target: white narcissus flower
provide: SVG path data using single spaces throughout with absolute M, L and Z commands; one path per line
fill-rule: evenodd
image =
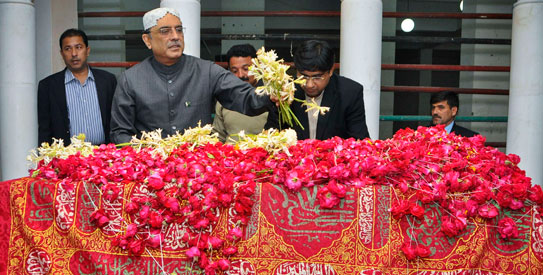
M 142 132 L 141 139 L 134 136 L 129 143 L 116 145 L 119 147 L 129 145 L 134 147 L 138 151 L 148 147 L 153 148 L 152 154 L 157 155 L 161 155 L 164 159 L 168 157 L 170 153 L 182 144 L 189 143 L 193 145 L 188 149 L 194 149 L 194 147 L 209 143 L 215 143 L 219 142 L 217 133 L 212 133 L 212 126 L 208 124 L 202 127 L 199 122 L 197 127 L 187 129 L 182 135 L 178 132 L 174 135 L 162 138 L 162 129 L 158 129 L 148 132 Z M 45 165 L 55 158 L 65 159 L 71 155 L 75 155 L 78 151 L 84 157 L 88 156 L 93 154 L 93 150 L 99 147 L 84 141 L 85 137 L 83 134 L 71 138 L 71 144 L 68 146 L 64 146 L 62 139 L 53 139 L 53 144 L 44 143 L 39 147 L 31 151 L 31 154 L 26 158 L 36 166 L 42 159 Z
M 328 107 L 324 107 L 317 105 L 317 104 L 314 98 L 311 98 L 311 101 L 307 101 L 303 103 L 302 104 L 302 105 L 307 106 L 306 112 L 308 112 L 312 110 L 316 109 L 319 110 L 312 115 L 316 118 L 319 114 L 324 116 L 325 112 L 329 111 L 330 108 Z
M 42 159 L 45 165 L 55 158 L 65 159 L 69 157 L 70 155 L 74 155 L 78 152 L 84 157 L 88 156 L 93 154 L 93 150 L 99 146 L 92 145 L 90 142 L 85 142 L 85 134 L 79 134 L 78 136 L 74 136 L 69 140 L 71 140 L 71 144 L 67 146 L 64 146 L 63 140 L 54 138 L 52 144 L 45 142 L 41 144 L 41 146 L 31 151 L 29 156 L 27 156 L 27 160 L 31 162 L 35 167 Z
M 256 135 L 245 134 L 242 130 L 238 135 L 238 140 L 236 141 L 236 145 L 239 149 L 244 150 L 253 148 L 260 147 L 264 149 L 272 154 L 282 151 L 286 153 L 287 155 L 291 155 L 287 148 L 294 145 L 297 143 L 297 136 L 295 130 L 291 129 L 287 129 L 282 131 L 279 131 L 275 129 L 270 129 L 264 130 L 260 134 Z

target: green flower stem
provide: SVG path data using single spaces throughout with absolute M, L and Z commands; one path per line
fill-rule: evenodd
M 116 144 L 116 147 L 119 148 L 127 146 L 129 146 L 133 145 L 131 142 L 128 142 L 124 143 Z
M 303 130 L 304 130 L 304 128 L 301 123 L 292 111 L 289 104 L 287 102 L 281 101 L 280 100 L 279 109 L 279 118 L 280 124 L 278 125 L 281 125 L 281 123 L 285 123 L 292 127 L 293 127 L 292 119 L 294 119 L 295 123 Z

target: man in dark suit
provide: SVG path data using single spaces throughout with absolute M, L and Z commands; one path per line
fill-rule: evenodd
M 363 97 L 363 86 L 353 80 L 333 74 L 334 53 L 328 44 L 324 41 L 310 40 L 301 44 L 293 55 L 298 77 L 302 76 L 307 81 L 304 85 L 298 86 L 294 96 L 299 99 L 306 100 L 314 99 L 320 106 L 330 107 L 329 111 L 322 115 L 314 115 L 313 110 L 306 112 L 307 108 L 295 100 L 290 107 L 303 126 L 303 130 L 298 124 L 292 127 L 296 132 L 299 140 L 310 138 L 324 140 L 336 136 L 343 138 L 350 138 L 363 139 L 369 137 L 367 126 L 365 120 L 365 111 Z M 285 129 L 289 125 L 279 125 L 277 109 L 270 112 L 265 128 Z
M 457 94 L 453 92 L 447 91 L 432 94 L 430 102 L 431 103 L 432 123 L 433 126 L 442 124 L 445 125 L 445 130 L 449 133 L 453 132 L 458 135 L 468 137 L 472 137 L 478 134 L 478 133 L 463 127 L 459 126 L 454 120 L 457 114 L 459 107 L 459 98 Z
M 38 106 L 39 144 L 45 142 L 52 143 L 52 138 L 63 139 L 65 145 L 70 144 L 70 137 L 84 133 L 87 140 L 94 144 L 110 143 L 109 134 L 110 130 L 111 108 L 113 96 L 117 83 L 114 75 L 108 72 L 88 67 L 87 61 L 90 51 L 86 34 L 82 31 L 77 29 L 68 29 L 61 36 L 59 40 L 60 48 L 60 53 L 66 65 L 65 69 L 40 81 L 38 88 Z

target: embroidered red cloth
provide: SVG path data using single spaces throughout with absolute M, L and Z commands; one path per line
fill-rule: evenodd
M 232 274 L 543 274 L 543 222 L 540 207 L 527 207 L 517 211 L 506 210 L 493 219 L 468 219 L 467 230 L 459 236 L 450 239 L 440 231 L 442 210 L 438 205 L 427 210 L 423 221 L 412 218 L 393 219 L 389 212 L 391 198 L 396 195 L 389 187 L 377 185 L 359 189 L 350 189 L 338 208 L 321 209 L 316 198 L 317 188 L 303 188 L 299 193 L 293 193 L 280 186 L 264 183 L 259 186 L 251 222 L 245 230 L 245 239 L 238 244 L 238 253 L 232 259 Z M 0 229 L 3 236 L 0 240 L 0 274 L 129 274 L 195 274 L 199 272 L 191 262 L 187 263 L 183 243 L 178 241 L 184 229 L 174 224 L 168 228 L 162 251 L 153 250 L 140 256 L 130 256 L 110 242 L 119 228 L 114 224 L 101 230 L 89 223 L 89 216 L 101 200 L 99 191 L 91 185 L 78 184 L 74 190 L 64 190 L 60 184 L 31 178 L 23 178 L 0 183 Z M 407 240 L 413 240 L 430 248 L 430 256 L 408 261 L 400 249 Z M 497 230 L 498 220 L 508 216 L 516 221 L 519 237 L 507 240 L 501 239 Z M 221 213 L 221 218 L 215 231 L 219 234 L 228 230 L 228 213 Z M 123 211 L 121 199 L 119 204 L 106 211 Z M 126 200 L 134 190 L 126 189 L 122 194 Z

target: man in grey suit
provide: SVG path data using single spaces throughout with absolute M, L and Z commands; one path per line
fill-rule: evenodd
M 143 18 L 144 31 L 142 38 L 147 47 L 152 50 L 153 55 L 123 73 L 120 77 L 113 101 L 111 127 L 111 135 L 113 142 L 118 143 L 128 142 L 135 135 L 140 135 L 142 131 L 151 131 L 159 128 L 163 130 L 162 135 L 171 135 L 197 125 L 200 120 L 202 124 L 211 124 L 215 98 L 225 107 L 249 115 L 258 115 L 268 110 L 274 103 L 266 96 L 260 96 L 256 94 L 252 85 L 241 80 L 232 73 L 209 61 L 183 54 L 184 45 L 183 26 L 178 12 L 170 8 L 157 8 L 146 13 Z

